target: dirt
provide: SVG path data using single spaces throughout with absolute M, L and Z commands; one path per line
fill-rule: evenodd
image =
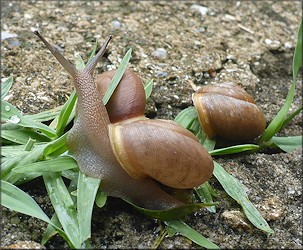
M 129 47 L 133 49 L 130 67 L 146 82 L 150 79 L 154 79 L 154 88 L 146 108 L 146 117 L 172 119 L 183 109 L 192 105 L 191 95 L 193 91 L 191 83 L 200 86 L 208 83 L 231 81 L 243 86 L 255 99 L 264 112 L 268 124 L 283 104 L 292 80 L 292 60 L 301 13 L 302 5 L 300 1 L 171 1 L 131 1 L 127 2 L 117 1 L 94 2 L 74 1 L 2 1 L 1 31 L 17 35 L 1 41 L 1 78 L 14 76 L 14 84 L 8 99 L 25 114 L 32 114 L 61 105 L 66 101 L 73 88 L 68 75 L 35 36 L 33 30 L 38 29 L 49 41 L 60 49 L 69 60 L 73 61 L 77 52 L 86 60 L 97 38 L 101 44 L 110 33 L 114 36 L 103 61 L 99 65 L 96 73 L 117 67 Z M 302 190 L 301 149 L 288 153 L 268 150 L 260 153 L 216 158 L 227 171 L 237 177 L 246 187 L 248 196 L 269 223 L 275 234 L 267 235 L 246 222 L 239 206 L 225 194 L 222 188 L 213 177 L 210 181 L 220 195 L 217 211 L 214 215 L 206 210 L 187 217 L 185 221 L 199 232 L 222 248 L 233 248 L 266 249 L 273 248 L 302 249 Z M 92 245 L 97 248 L 151 248 L 162 229 L 158 222 L 139 214 L 121 200 L 111 198 L 103 209 L 94 208 L 92 232 Z M 41 241 L 46 224 L 33 218 L 3 209 L 1 246 L 21 241 Z M 42 180 L 37 179 L 33 188 L 32 182 L 21 187 L 31 194 L 50 216 L 52 212 Z M 160 248 L 199 248 L 196 244 L 180 236 L 164 239 Z M 291 121 L 278 135 L 302 135 L 302 114 Z M 293 112 L 302 102 L 302 78 L 299 77 L 295 98 L 291 108 Z M 59 236 L 55 236 L 45 248 L 69 248 Z

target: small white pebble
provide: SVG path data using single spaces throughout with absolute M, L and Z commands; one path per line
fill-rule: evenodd
M 31 15 L 27 13 L 25 15 L 24 13 L 24 18 L 28 19 L 32 19 L 32 15 Z
M 229 54 L 225 57 L 229 60 L 234 59 L 234 56 Z
M 265 43 L 268 45 L 272 43 L 272 40 L 267 38 L 266 40 L 265 38 Z
M 112 27 L 116 28 L 120 28 L 122 26 L 121 22 L 117 20 L 113 20 L 111 23 Z
M 195 40 L 194 43 L 196 45 L 200 46 L 202 43 L 199 41 Z
M 5 39 L 17 37 L 17 34 L 10 33 L 5 31 L 1 31 L 1 40 L 5 40 Z
M 236 20 L 235 16 L 229 15 L 230 14 L 225 14 L 224 18 L 225 18 L 226 21 L 235 21 Z
M 156 50 L 152 52 L 152 56 L 157 59 L 165 59 L 167 57 L 167 53 L 165 49 L 163 48 L 157 48 Z
M 200 5 L 194 4 L 192 5 L 191 5 L 190 9 L 194 11 L 199 12 L 202 16 L 207 14 L 208 10 L 208 8 Z
M 292 44 L 289 42 L 285 42 L 284 47 L 287 48 L 292 48 Z

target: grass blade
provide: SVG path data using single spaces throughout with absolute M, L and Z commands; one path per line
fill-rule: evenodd
M 77 53 L 75 61 L 75 66 L 77 70 L 80 70 L 84 69 L 85 65 L 85 63 L 79 53 L 78 55 Z
M 202 235 L 189 226 L 185 223 L 181 221 L 165 221 L 165 223 L 167 226 L 168 228 L 166 229 L 172 231 L 175 233 L 179 233 L 183 236 L 189 239 L 199 245 L 207 249 L 220 249 L 219 246 L 218 246 L 210 241 Z
M 216 142 L 215 140 L 209 139 L 203 130 L 199 122 L 196 110 L 193 106 L 192 106 L 183 110 L 176 116 L 174 121 L 183 127 L 195 134 L 201 144 L 205 149 L 209 151 L 213 149 L 214 149 Z
M 274 137 L 269 141 L 272 143 L 273 143 L 281 149 L 286 152 L 290 152 L 297 149 L 302 148 L 302 145 L 303 141 L 302 136 L 290 136 L 288 137 Z
M 195 108 L 192 106 L 183 110 L 175 117 L 174 121 L 184 128 L 189 129 L 192 124 L 194 120 L 195 119 L 197 118 L 197 114 Z
M 8 122 L 13 124 L 17 124 L 23 127 L 35 128 L 46 134 L 47 136 L 51 137 L 55 137 L 56 135 L 55 131 L 49 127 L 44 124 L 31 120 L 27 117 L 21 115 L 19 111 L 19 110 L 9 103 L 5 101 L 2 101 L 1 106 L 1 121 L 4 122 Z
M 77 217 L 79 226 L 80 238 L 80 242 L 84 242 L 91 237 L 91 224 L 93 207 L 95 199 L 101 180 L 87 176 L 84 173 L 80 172 L 79 173 L 77 189 Z
M 54 214 L 51 219 L 52 224 L 49 224 L 47 227 L 46 231 L 44 232 L 42 240 L 41 239 L 41 244 L 44 245 L 54 236 L 59 232 L 51 225 L 53 224 L 57 226 L 58 228 L 62 228 L 62 227 L 58 218 L 56 214 Z
M 21 155 L 25 153 L 26 153 L 24 149 L 25 149 L 25 145 L 10 145 L 8 146 L 2 146 L 1 149 L 1 155 L 5 157 L 12 158 L 16 156 Z M 36 146 L 40 146 L 43 144 L 36 144 Z M 3 158 L 2 159 L 3 161 Z
M 187 215 L 191 213 L 195 212 L 201 209 L 202 208 L 209 207 L 214 205 L 214 203 L 202 203 L 186 204 L 182 206 L 169 209 L 165 210 L 156 210 L 146 209 L 138 206 L 128 201 L 126 201 L 139 211 L 144 214 L 150 217 L 158 219 L 162 221 L 166 221 L 178 219 L 182 218 Z
M 8 93 L 12 86 L 13 82 L 13 78 L 11 76 L 9 77 L 2 83 L 1 84 L 1 100 L 5 100 L 4 99 L 8 94 Z
M 255 150 L 259 149 L 259 146 L 254 144 L 244 144 L 240 145 L 232 146 L 229 147 L 217 149 L 209 151 L 209 152 L 212 156 L 221 155 L 233 154 L 237 153 L 241 153 L 247 151 Z
M 45 174 L 43 176 L 44 181 L 49 197 L 57 215 L 60 222 L 67 236 L 72 243 L 75 248 L 81 248 L 79 229 L 76 214 L 76 208 L 68 191 L 59 173 L 51 173 Z
M 203 130 L 197 117 L 193 121 L 192 125 L 190 127 L 190 131 L 192 131 L 195 135 L 199 141 L 202 146 L 208 151 L 212 150 L 214 149 L 216 144 L 216 140 L 212 139 L 209 139 L 208 137 Z
M 119 67 L 111 80 L 107 90 L 102 100 L 104 104 L 105 105 L 106 105 L 114 91 L 122 77 L 126 69 L 131 56 L 132 49 L 129 49 L 122 60 Z
M 294 95 L 295 93 L 296 81 L 293 81 L 293 82 L 286 98 L 286 100 L 283 106 L 265 130 L 258 142 L 258 144 L 262 146 L 262 144 L 268 142 L 276 133 L 280 131 L 280 130 L 283 125 L 292 102 L 293 102 Z
M 87 62 L 86 64 L 87 66 L 94 57 L 95 56 L 98 45 L 98 40 L 96 39 L 94 48 L 93 49 Z M 82 66 L 83 68 L 82 69 L 86 66 Z
M 60 112 L 56 129 L 56 133 L 58 137 L 62 135 L 64 132 L 65 128 L 68 123 L 70 116 L 74 107 L 75 103 L 77 99 L 77 95 L 75 89 L 67 101 L 63 106 L 63 107 Z
M 38 122 L 43 122 L 52 120 L 59 115 L 60 112 L 63 106 L 59 106 L 52 109 L 40 112 L 40 113 L 29 115 L 24 115 L 24 117 L 25 117 Z
M 9 130 L 2 130 L 1 133 L 1 137 L 14 143 L 22 144 L 26 144 L 30 138 L 35 140 L 38 142 L 49 142 L 50 140 L 50 138 L 30 129 L 26 128 L 25 129 Z
M 282 127 L 285 121 L 288 112 L 290 108 L 293 101 L 295 92 L 296 84 L 296 77 L 302 65 L 302 20 L 300 26 L 298 33 L 297 43 L 294 54 L 293 65 L 293 81 L 289 91 L 286 98 L 284 105 L 265 130 L 258 143 L 260 145 L 265 143 L 269 141 Z
M 209 203 L 213 203 L 211 188 L 211 187 L 208 182 L 206 182 L 199 186 L 200 187 L 195 188 L 195 191 L 199 197 L 200 201 L 202 202 Z M 214 206 L 209 206 L 211 207 L 207 207 L 207 208 L 210 212 L 215 213 L 216 211 L 216 207 Z
M 41 173 L 48 172 L 46 173 L 55 172 L 59 172 L 70 169 L 78 168 L 77 162 L 71 157 L 69 156 L 60 156 L 60 157 L 44 161 L 35 162 L 30 164 L 19 166 L 14 168 L 13 171 L 17 173 L 31 173 L 36 172 Z
M 147 100 L 150 96 L 152 92 L 153 85 L 153 81 L 152 79 L 148 81 L 144 86 L 145 94 Z
M 57 139 L 48 143 L 47 144 L 44 150 L 44 156 L 50 156 L 48 155 L 57 156 L 61 154 L 66 151 L 67 151 L 66 141 L 67 133 L 66 133 Z M 58 154 L 55 154 L 56 153 Z
M 10 183 L 14 183 L 20 179 L 24 179 L 24 174 L 22 174 L 16 173 L 12 171 L 15 167 L 23 165 L 32 163 L 42 159 L 43 157 L 43 153 L 45 146 L 46 145 L 42 145 L 40 146 L 36 146 L 32 151 L 28 151 L 14 157 L 1 163 L 1 179 L 7 181 L 10 179 Z
M 57 225 L 53 223 L 43 211 L 33 198 L 17 187 L 5 181 L 1 181 L 1 205 L 2 205 L 8 208 L 17 212 L 25 214 L 42 220 L 52 225 L 60 234 L 68 243 L 69 241 L 66 235 Z
M 105 205 L 107 201 L 107 197 L 105 193 L 100 190 L 97 193 L 95 201 L 97 206 L 100 208 L 101 208 Z
M 12 184 L 5 181 L 1 181 L 1 204 L 6 207 L 12 210 L 25 214 L 29 215 L 47 222 L 48 223 L 50 223 L 50 220 L 33 198 Z
M 227 194 L 240 204 L 246 216 L 254 226 L 268 233 L 273 233 L 273 231 L 268 224 L 255 207 L 249 200 L 244 189 L 244 187 L 236 178 L 225 171 L 223 167 L 221 167 L 218 163 L 214 162 L 214 175 L 223 187 Z
M 287 120 L 286 118 L 282 125 L 282 128 L 286 126 L 297 114 L 302 111 L 302 105 L 299 105 L 301 106 L 297 109 L 291 114 L 287 117 Z

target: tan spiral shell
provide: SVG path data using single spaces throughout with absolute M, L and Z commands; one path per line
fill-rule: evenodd
M 109 125 L 110 131 L 111 144 L 114 152 L 121 165 L 129 175 L 136 179 L 142 179 L 148 176 L 167 186 L 182 189 L 192 188 L 200 185 L 210 178 L 213 171 L 213 160 L 206 150 L 201 146 L 196 138 L 192 133 L 178 125 L 172 121 L 157 119 L 159 120 L 139 119 L 136 118 L 128 121 Z
M 142 116 L 144 113 L 146 102 L 144 88 L 140 78 L 132 71 L 130 69 L 126 69 L 120 82 L 110 99 L 106 105 L 106 108 L 111 122 L 114 123 L 123 120 L 128 119 L 133 117 Z M 95 79 L 95 83 L 99 92 L 101 93 L 101 96 L 104 96 L 110 82 L 114 75 L 117 70 L 110 70 L 112 71 L 107 71 L 101 74 Z
M 264 130 L 266 126 L 266 121 L 263 113 L 259 107 L 255 103 L 254 99 L 241 87 L 233 83 L 227 82 L 229 83 L 222 83 L 214 85 L 207 85 L 200 88 L 197 92 L 193 94 L 193 101 L 197 111 L 199 120 L 204 131 L 211 138 L 218 136 L 233 141 L 245 141 L 253 139 L 260 135 Z

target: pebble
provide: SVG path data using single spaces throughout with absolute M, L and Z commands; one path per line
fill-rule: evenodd
M 268 221 L 272 221 L 280 219 L 284 214 L 285 213 L 283 203 L 277 196 L 273 196 L 266 199 L 260 204 L 260 206 L 259 210 L 263 217 Z
M 292 48 L 292 44 L 289 42 L 285 42 L 284 47 L 290 49 L 288 48 Z
M 265 38 L 265 42 L 268 46 L 269 45 L 272 43 L 272 40 L 267 38 L 266 40 Z
M 239 211 L 234 210 L 230 211 L 224 211 L 221 216 L 223 217 L 223 218 L 227 223 L 227 224 L 233 228 L 239 229 L 242 230 L 244 229 L 245 230 L 251 229 L 252 227 L 241 212 Z
M 20 223 L 20 218 L 16 216 L 14 218 L 13 216 L 10 220 L 11 223 L 16 225 Z
M 159 77 L 165 77 L 169 74 L 168 73 L 163 71 L 159 71 L 155 74 Z
M 192 5 L 191 5 L 190 9 L 201 14 L 202 16 L 207 14 L 208 10 L 208 8 L 200 5 L 194 4 Z
M 112 27 L 115 28 L 120 28 L 122 26 L 121 22 L 117 20 L 113 20 L 111 23 Z
M 19 40 L 15 38 L 10 38 L 6 40 L 8 41 L 8 43 L 7 47 L 11 49 L 14 48 L 19 47 L 21 46 L 21 42 Z
M 1 31 L 1 40 L 5 40 L 5 39 L 17 37 L 17 34 L 12 33 L 4 31 Z
M 265 44 L 268 45 L 271 50 L 277 50 L 280 46 L 281 42 L 280 44 L 280 41 L 276 40 L 273 41 L 273 40 L 267 38 L 267 39 L 264 40 Z
M 228 14 L 225 14 L 224 17 L 224 21 L 228 21 L 226 22 L 231 21 L 235 21 L 236 19 L 236 17 Z
M 152 52 L 152 56 L 156 59 L 165 59 L 167 57 L 167 53 L 165 49 L 163 48 L 157 48 L 156 50 Z

